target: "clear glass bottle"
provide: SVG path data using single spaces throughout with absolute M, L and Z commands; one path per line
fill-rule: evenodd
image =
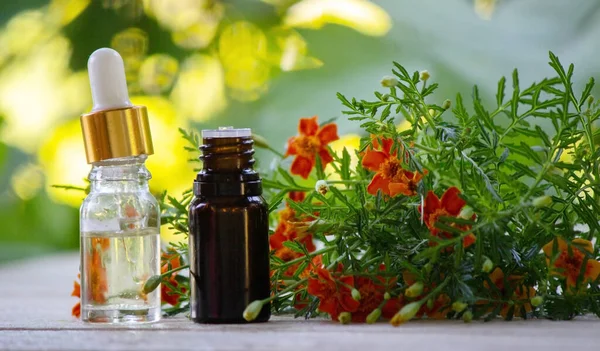
M 154 275 L 160 274 L 160 212 L 158 202 L 149 191 L 148 180 L 152 177 L 144 165 L 147 155 L 141 155 L 104 160 L 93 163 L 89 177 L 91 191 L 81 206 L 80 217 L 81 247 L 81 312 L 83 321 L 105 323 L 150 322 L 159 320 L 161 313 L 160 288 L 145 295 L 142 290 L 147 279 Z
M 134 106 L 129 99 L 123 60 L 117 51 L 107 48 L 95 50 L 88 60 L 88 69 L 94 105 L 91 112 L 80 117 L 87 162 L 93 166 L 89 176 L 90 192 L 80 208 L 81 288 L 81 316 L 83 321 L 98 323 L 122 323 L 151 322 L 159 320 L 161 315 L 160 288 L 145 294 L 142 287 L 150 277 L 160 274 L 160 214 L 158 202 L 149 191 L 148 180 L 152 177 L 144 164 L 146 157 L 154 153 L 147 110 L 144 106 Z

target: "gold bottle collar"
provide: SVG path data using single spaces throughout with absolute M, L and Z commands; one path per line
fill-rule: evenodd
M 87 162 L 92 163 L 108 159 L 132 156 L 144 155 L 150 155 L 154 153 L 146 106 L 134 106 L 129 108 L 101 111 L 89 113 L 81 116 L 81 124 L 83 133 Z

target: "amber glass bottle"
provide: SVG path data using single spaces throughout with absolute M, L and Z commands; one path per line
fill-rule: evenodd
M 191 293 L 191 319 L 198 323 L 245 323 L 242 312 L 251 301 L 268 298 L 270 293 L 268 228 L 268 212 L 265 200 L 261 197 L 262 187 L 259 175 L 253 168 L 254 161 L 253 156 L 254 152 L 250 129 L 221 128 L 217 130 L 203 130 L 203 144 L 200 148 L 202 153 L 203 168 L 198 174 L 194 184 L 195 197 L 190 206 L 189 215 L 190 234 L 189 239 Z M 270 316 L 270 304 L 266 304 L 254 322 L 266 322 Z

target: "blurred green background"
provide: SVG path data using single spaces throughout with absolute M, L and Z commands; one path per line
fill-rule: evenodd
M 484 95 L 493 96 L 498 78 L 519 67 L 522 85 L 552 74 L 547 64 L 547 50 L 553 50 L 563 61 L 576 63 L 575 80 L 583 85 L 585 78 L 600 73 L 600 1 L 532 0 L 105 0 L 6 0 L 0 2 L 0 262 L 62 250 L 75 250 L 78 246 L 78 207 L 84 195 L 81 191 L 51 188 L 54 183 L 84 186 L 89 167 L 85 160 L 78 116 L 90 110 L 91 102 L 86 69 L 87 57 L 97 48 L 111 46 L 124 57 L 132 102 L 148 106 L 156 153 L 148 160 L 153 191 L 167 190 L 176 195 L 191 185 L 194 174 L 186 159 L 197 155 L 183 151 L 183 143 L 176 128 L 201 129 L 227 125 L 252 128 L 283 152 L 287 138 L 295 133 L 298 118 L 319 115 L 322 121 L 340 116 L 340 105 L 334 96 L 339 90 L 348 96 L 369 97 L 379 86 L 380 77 L 390 74 L 392 59 L 412 70 L 427 70 L 441 86 L 435 97 L 440 102 L 460 92 L 469 95 L 472 84 L 479 84 Z M 333 148 L 357 145 L 358 126 L 341 118 L 338 122 L 342 138 Z M 259 152 L 260 168 L 268 168 L 272 155 Z M 164 230 L 164 240 L 171 240 L 171 234 Z

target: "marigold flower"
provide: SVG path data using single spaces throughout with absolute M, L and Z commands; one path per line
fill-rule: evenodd
M 340 138 L 337 133 L 337 125 L 331 122 L 319 128 L 316 115 L 311 118 L 304 118 L 300 119 L 298 136 L 291 137 L 288 141 L 286 156 L 292 155 L 296 156 L 291 166 L 291 173 L 300 176 L 306 180 L 316 163 L 316 156 L 319 155 L 322 167 L 334 160 L 327 148 L 327 144 Z
M 351 292 L 351 288 L 354 284 L 354 277 L 350 276 L 341 276 L 337 279 L 334 278 L 330 271 L 323 268 L 316 268 L 315 275 L 308 279 L 307 292 L 320 299 L 318 309 L 331 315 L 332 320 L 338 320 L 339 314 L 343 312 L 355 312 L 361 303 L 352 298 Z
M 87 299 L 96 303 L 104 303 L 106 300 L 106 294 L 108 290 L 108 285 L 107 274 L 103 262 L 103 252 L 110 248 L 110 242 L 108 238 L 92 238 L 92 243 L 90 247 L 90 252 L 85 253 L 84 258 L 86 261 L 85 267 L 86 271 L 85 279 Z
M 178 304 L 181 297 L 179 293 L 175 290 L 179 285 L 176 278 L 178 272 L 175 272 L 169 276 L 163 278 L 163 281 L 161 285 L 161 297 L 162 303 L 167 303 L 175 307 Z M 180 255 L 176 252 L 169 252 L 161 254 L 162 261 L 164 262 L 161 268 L 161 275 L 171 270 L 181 267 Z M 180 292 L 186 292 L 185 287 Z
M 506 318 L 511 307 L 514 306 L 514 316 L 520 316 L 524 313 L 528 313 L 532 311 L 532 306 L 530 302 L 531 298 L 535 297 L 536 293 L 535 288 L 526 286 L 523 283 L 523 277 L 519 275 L 511 275 L 507 278 L 499 266 L 490 273 L 489 278 L 499 292 L 499 296 L 493 296 L 498 294 L 491 293 L 493 298 L 509 300 L 510 302 L 502 304 L 501 315 Z M 484 287 L 491 289 L 488 283 L 484 282 Z M 490 307 L 490 310 L 494 309 L 496 305 Z M 483 301 L 479 301 L 478 304 L 486 303 Z
M 279 222 L 274 232 L 269 238 L 270 246 L 272 250 L 279 250 L 285 248 L 282 244 L 286 241 L 295 241 L 304 245 L 309 252 L 313 252 L 316 248 L 314 244 L 312 235 L 304 230 L 297 230 L 297 224 L 301 222 L 304 223 L 311 220 L 311 218 L 300 219 L 291 207 L 287 206 L 279 212 Z M 302 192 L 289 192 L 290 200 L 296 202 L 300 202 L 304 200 L 305 194 Z M 294 257 L 291 257 L 289 252 L 285 251 L 285 252 L 276 253 L 276 255 L 285 261 L 300 257 L 300 253 Z
M 585 267 L 583 267 L 586 254 L 593 254 L 594 250 L 593 244 L 588 240 L 577 238 L 572 240 L 569 244 L 563 239 L 558 237 L 543 246 L 543 248 L 548 266 L 549 265 L 551 274 L 566 278 L 567 289 L 574 289 L 577 285 L 577 281 L 583 269 L 583 285 L 591 281 L 595 281 L 600 274 L 600 262 L 590 257 L 587 260 Z M 555 240 L 558 251 L 554 252 Z
M 425 199 L 424 207 L 423 209 L 419 206 L 418 210 L 423 216 L 424 221 L 433 236 L 447 239 L 453 237 L 452 233 L 444 232 L 435 227 L 435 223 L 438 222 L 439 217 L 458 217 L 462 209 L 467 203 L 459 196 L 460 190 L 455 187 L 450 187 L 445 192 L 440 199 L 431 191 L 429 191 Z M 475 234 L 471 233 L 463 239 L 463 247 L 468 247 L 475 243 L 476 239 Z M 452 224 L 453 227 L 460 229 L 464 231 L 470 230 L 470 226 L 462 225 Z M 474 213 L 471 219 L 475 219 Z M 432 241 L 431 245 L 436 245 Z
M 421 180 L 428 172 L 426 169 L 422 174 L 418 172 L 412 172 L 407 170 L 402 170 L 399 176 L 401 181 L 397 183 L 391 181 L 389 185 L 390 196 L 394 197 L 399 194 L 407 196 L 413 196 L 417 195 L 417 188 L 418 184 Z
M 81 296 L 81 287 L 79 282 L 75 281 L 74 282 L 74 288 L 71 294 L 71 296 L 77 297 L 80 298 Z M 81 314 L 81 303 L 77 302 L 72 309 L 72 315 L 77 318 L 80 318 Z M 78 278 L 80 278 L 80 274 L 78 274 Z
M 400 159 L 397 156 L 397 149 L 392 153 L 393 139 L 383 139 L 380 146 L 378 140 L 374 138 L 372 148 L 367 149 L 364 154 L 362 160 L 362 165 L 365 169 L 376 172 L 366 190 L 371 194 L 375 196 L 380 189 L 384 195 L 393 197 L 402 194 L 408 196 L 412 196 L 416 195 L 417 186 L 423 176 L 423 174 L 406 170 L 402 168 Z M 428 173 L 425 170 L 424 174 Z
M 72 309 L 72 315 L 77 318 L 80 318 L 81 314 L 81 303 L 79 302 L 77 302 L 75 306 Z

